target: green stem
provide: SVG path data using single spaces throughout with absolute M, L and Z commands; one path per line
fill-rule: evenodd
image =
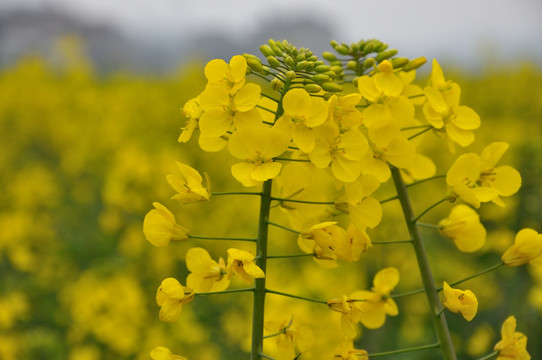
M 426 182 L 432 180 L 440 178 L 443 178 L 447 176 L 443 174 L 439 175 L 437 175 L 427 178 L 416 181 L 406 185 L 407 188 L 413 186 Z
M 428 212 L 440 204 L 447 200 L 447 198 L 443 198 L 426 209 L 419 214 L 418 216 L 413 219 L 414 224 L 415 223 Z M 406 185 L 405 188 L 406 190 Z
M 256 360 L 261 358 L 261 354 L 263 350 L 264 311 L 266 290 L 265 285 L 266 277 L 255 279 L 254 299 L 253 304 L 252 335 L 251 360 Z M 271 198 L 272 180 L 266 180 L 263 185 L 260 207 L 259 221 L 258 226 L 258 236 L 255 263 L 265 274 L 266 270 L 267 258 L 269 217 L 271 202 Z
M 429 127 L 425 129 L 409 137 L 408 136 L 408 140 L 411 140 L 420 135 L 421 135 L 426 132 L 432 129 L 432 127 Z
M 314 256 L 314 254 L 312 253 L 305 253 L 301 254 L 294 254 L 276 255 L 268 255 L 267 259 L 273 259 L 290 258 L 305 257 L 310 256 Z
M 308 159 L 295 159 L 289 158 L 275 157 L 274 160 L 286 161 L 299 162 L 310 162 L 310 160 Z
M 378 245 L 382 244 L 382 245 L 386 244 L 390 244 L 407 243 L 411 243 L 414 241 L 410 239 L 411 240 L 396 240 L 378 241 L 373 241 L 372 244 L 376 244 Z
M 444 313 L 441 317 L 437 315 L 443 307 L 440 300 L 433 275 L 420 233 L 416 223 L 417 219 L 414 215 L 405 183 L 398 168 L 392 167 L 391 170 L 395 186 L 401 205 L 406 223 L 412 240 L 426 295 L 431 311 L 430 311 L 444 360 L 456 360 L 456 356 Z
M 429 127 L 430 129 L 431 125 L 418 125 L 416 126 L 410 126 L 401 128 L 400 130 L 404 131 L 405 130 L 418 129 L 422 128 L 424 129 Z
M 261 109 L 270 113 L 275 114 L 275 111 L 272 110 L 267 108 L 260 105 L 257 105 L 255 106 Z
M 495 265 L 489 268 L 469 276 L 463 279 L 450 283 L 450 286 L 454 286 L 472 279 L 485 274 L 489 272 L 493 271 L 499 268 L 504 265 L 506 265 L 502 262 L 500 263 Z
M 211 240 L 223 240 L 242 241 L 255 242 L 258 240 L 256 239 L 250 238 L 230 237 L 214 237 L 206 236 L 190 235 L 189 233 L 188 238 L 194 239 Z
M 335 202 L 327 201 L 316 201 L 300 200 L 287 198 L 273 197 L 270 199 L 284 202 L 291 202 L 308 204 L 325 205 L 333 205 L 334 203 Z
M 442 228 L 441 226 L 434 224 L 430 224 L 421 222 L 417 222 L 417 225 L 423 227 L 428 228 L 437 229 L 437 230 Z
M 300 234 L 302 233 L 298 231 L 284 226 L 273 222 L 267 221 L 267 224 L 279 228 L 284 229 L 284 230 L 298 234 Z
M 261 96 L 264 97 L 265 97 L 278 103 L 280 101 L 271 96 L 264 93 L 261 93 Z
M 382 204 L 390 201 L 392 201 L 398 199 L 398 196 L 392 196 L 394 197 L 390 197 L 386 199 L 378 201 Z
M 290 294 L 272 290 L 268 289 L 267 288 L 266 292 L 269 293 L 293 298 L 311 302 L 323 304 L 327 305 L 327 301 L 314 299 L 300 296 Z
M 252 292 L 256 289 L 252 288 L 245 288 L 243 289 L 232 289 L 221 291 L 211 292 L 195 293 L 196 297 L 197 296 L 215 295 L 220 294 L 234 293 L 247 292 Z
M 425 291 L 425 289 L 418 289 L 416 290 L 415 290 L 407 292 L 397 294 L 393 294 L 389 296 L 392 298 L 398 298 L 411 295 L 417 294 L 421 293 Z
M 275 360 L 275 359 L 263 353 L 260 353 L 259 356 L 266 359 Z
M 492 359 L 499 354 L 499 350 L 495 351 L 481 358 L 477 359 L 478 360 L 488 360 Z
M 215 196 L 232 195 L 255 195 L 260 196 L 263 194 L 260 192 L 217 192 L 215 193 L 211 193 L 211 196 Z
M 391 351 L 376 353 L 369 354 L 369 358 L 380 357 L 381 357 L 398 354 L 403 353 L 412 352 L 416 351 L 430 349 L 437 348 L 441 347 L 439 343 L 434 343 L 436 344 L 432 344 L 403 349 Z

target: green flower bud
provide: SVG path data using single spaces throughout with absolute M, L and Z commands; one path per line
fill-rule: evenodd
M 277 41 L 275 42 L 275 46 L 281 50 L 282 51 L 283 51 L 287 48 L 283 45 L 283 42 Z
M 363 67 L 365 68 L 369 68 L 375 64 L 375 59 L 373 58 L 367 58 L 363 63 Z
M 257 61 L 261 60 L 256 56 L 251 54 L 245 53 L 243 55 L 248 61 L 248 59 L 252 59 Z
M 403 68 L 404 71 L 409 71 L 414 70 L 420 67 L 427 62 L 426 58 L 425 57 L 421 57 L 412 60 L 407 63 Z
M 314 68 L 314 70 L 318 73 L 322 73 L 330 71 L 330 67 L 327 65 L 319 65 Z
M 286 56 L 284 60 L 287 65 L 291 68 L 294 68 L 295 67 L 295 63 L 292 57 L 290 56 Z
M 408 63 L 410 59 L 402 57 L 396 57 L 398 58 L 393 58 L 391 61 L 392 64 L 394 69 L 397 69 L 402 67 Z
M 318 57 L 314 55 L 313 55 L 306 57 L 306 60 L 309 61 L 317 61 L 318 59 Z
M 336 56 L 332 53 L 327 51 L 323 53 L 322 56 L 325 60 L 330 61 L 330 62 L 333 61 L 337 60 Z
M 306 84 L 305 86 L 305 90 L 309 93 L 317 93 L 321 91 L 322 89 L 319 85 L 315 84 Z
M 299 62 L 304 61 L 306 56 L 304 55 L 306 54 L 301 53 L 296 56 L 296 61 Z
M 335 48 L 340 45 L 338 43 L 338 42 L 334 40 L 331 40 L 330 42 L 330 46 L 333 46 L 331 47 Z
M 261 74 L 264 75 L 269 75 L 270 73 L 270 68 L 268 66 L 262 65 L 262 67 Z
M 305 61 L 301 61 L 296 64 L 295 69 L 296 71 L 305 70 L 306 70 L 307 66 L 308 66 L 309 62 Z
M 270 87 L 274 90 L 276 91 L 280 91 L 282 88 L 284 84 L 283 83 L 280 79 L 275 78 L 270 82 Z
M 353 86 L 357 88 L 358 87 L 358 83 L 359 77 L 356 77 L 352 79 L 352 82 Z
M 335 49 L 339 54 L 344 55 L 348 55 L 350 51 L 351 50 L 347 47 L 343 45 L 340 45 L 335 48 Z
M 313 63 L 315 67 L 321 65 L 325 65 L 325 63 L 323 61 L 319 60 L 315 61 Z
M 342 66 L 341 66 L 336 65 L 331 67 L 331 71 L 335 73 L 339 73 L 338 74 L 343 72 L 343 70 Z
M 348 62 L 346 67 L 348 70 L 352 70 L 355 71 L 357 68 L 357 62 L 353 60 L 349 61 Z
M 370 41 L 365 45 L 364 50 L 363 50 L 365 54 L 368 54 L 374 51 L 375 45 L 374 41 Z
M 256 72 L 261 73 L 263 69 L 262 64 L 259 59 L 256 60 L 252 58 L 247 58 L 247 64 L 250 69 Z
M 267 59 L 269 66 L 273 68 L 278 68 L 276 67 L 280 66 L 280 61 L 274 56 L 268 56 Z
M 265 45 L 261 45 L 259 49 L 260 49 L 261 53 L 266 57 L 273 56 L 274 54 L 270 46 L 263 44 Z
M 288 79 L 292 80 L 296 78 L 296 74 L 295 71 L 290 70 L 288 71 L 287 71 L 285 75 L 287 79 Z
M 378 41 L 378 44 L 375 46 L 374 51 L 379 53 L 387 49 L 388 48 L 388 44 Z
M 379 53 L 375 58 L 376 61 L 379 62 L 390 58 L 396 55 L 399 52 L 395 49 L 389 49 L 391 50 L 384 51 Z
M 331 82 L 326 82 L 321 85 L 323 90 L 330 92 L 341 92 L 343 89 L 341 85 Z
M 313 52 L 308 49 L 306 49 L 305 55 L 307 58 L 312 57 L 314 56 Z
M 322 83 L 327 82 L 331 80 L 329 76 L 324 74 L 316 74 L 311 77 L 312 81 L 316 83 Z

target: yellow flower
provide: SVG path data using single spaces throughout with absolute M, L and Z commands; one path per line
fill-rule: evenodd
M 391 175 L 389 164 L 399 168 L 408 168 L 414 160 L 415 154 L 415 146 L 403 136 L 397 124 L 389 119 L 382 119 L 379 123 L 369 128 L 369 140 L 372 147 L 372 151 L 368 151 L 361 160 L 362 174 L 374 175 L 381 183 L 387 181 Z
M 225 264 L 223 259 L 221 257 L 218 263 L 212 259 L 206 250 L 198 247 L 198 248 L 190 248 L 186 254 L 185 262 L 188 269 L 191 272 L 186 279 L 187 286 L 191 288 L 196 292 L 201 292 L 222 291 L 228 288 L 230 280 L 226 275 L 227 273 Z
M 176 163 L 181 176 L 168 174 L 166 178 L 172 188 L 178 193 L 171 198 L 173 199 L 180 200 L 183 204 L 209 200 L 210 194 L 210 181 L 206 173 L 204 173 L 206 180 L 206 188 L 202 184 L 202 178 L 198 171 L 187 165 L 177 162 Z
M 473 252 L 479 249 L 484 245 L 486 238 L 486 229 L 480 222 L 478 213 L 470 207 L 466 205 L 460 204 L 453 208 L 448 218 L 441 220 L 438 225 L 440 226 L 439 231 L 442 236 L 452 239 L 459 250 L 465 252 Z
M 255 107 L 260 100 L 261 93 L 261 89 L 259 85 L 251 83 L 247 83 L 232 95 L 227 89 L 219 86 L 208 86 L 199 96 L 201 106 L 204 111 L 199 120 L 199 127 L 202 135 L 210 137 L 220 137 L 226 134 L 234 124 L 238 127 L 248 123 L 255 124 L 261 122 L 261 118 Z
M 334 358 L 342 360 L 369 360 L 368 352 L 364 350 L 355 349 L 353 345 L 353 340 L 345 340 L 335 351 Z
M 340 244 L 345 241 L 345 237 L 346 233 L 344 229 L 338 226 L 336 222 L 324 222 L 311 226 L 308 230 L 301 233 L 298 237 L 298 243 L 303 251 L 317 253 L 319 258 L 325 260 L 334 260 L 338 258 L 334 251 L 339 248 Z
M 385 60 L 379 64 L 377 73 L 372 76 L 361 76 L 358 80 L 358 89 L 364 98 L 372 103 L 362 112 L 363 120 L 363 124 L 369 129 L 383 121 L 390 119 L 397 123 L 403 123 L 411 120 L 414 116 L 415 111 L 413 103 L 406 97 L 402 95 L 404 85 L 403 81 L 398 76 L 394 74 L 393 67 L 389 61 Z
M 360 321 L 361 317 L 361 311 L 357 303 L 352 298 L 358 294 L 354 293 L 351 298 L 350 298 L 345 295 L 343 295 L 341 299 L 331 299 L 327 301 L 328 306 L 330 310 L 335 311 L 341 313 L 341 328 L 344 334 L 347 338 L 352 339 L 357 336 L 356 325 Z
M 359 291 L 351 295 L 353 299 L 362 300 L 356 303 L 361 312 L 361 316 L 360 320 L 363 325 L 370 329 L 375 329 L 380 327 L 385 323 L 386 315 L 395 316 L 398 314 L 398 308 L 394 300 L 390 297 L 390 293 L 399 282 L 399 271 L 393 267 L 389 267 L 379 271 L 374 278 L 372 291 Z
M 382 217 L 382 207 L 379 201 L 370 196 L 379 188 L 380 184 L 377 178 L 371 175 L 362 175 L 357 181 L 350 183 L 344 185 L 346 201 L 340 198 L 335 201 L 336 208 L 349 214 L 350 220 L 358 229 L 373 228 L 377 226 L 380 222 Z
M 164 206 L 158 202 L 154 202 L 153 205 L 155 209 L 149 211 L 144 218 L 143 227 L 143 231 L 146 238 L 149 242 L 155 246 L 160 247 L 168 245 L 170 241 L 185 241 L 188 237 L 188 229 L 177 224 L 174 215 Z
M 278 156 L 284 152 L 288 147 L 290 140 L 287 136 L 274 128 L 270 128 L 265 126 L 248 126 L 240 129 L 233 133 L 228 144 L 228 149 L 233 156 L 245 162 L 233 164 L 231 170 L 234 177 L 245 186 L 255 186 L 266 180 L 274 178 L 279 175 L 282 165 L 278 162 L 273 161 L 273 158 Z
M 508 267 L 514 267 L 529 263 L 538 266 L 542 266 L 542 234 L 540 234 L 534 230 L 529 228 L 526 228 L 519 231 L 515 238 L 514 244 L 506 250 L 501 259 Z
M 226 251 L 228 252 L 227 269 L 228 278 L 231 279 L 234 273 L 239 276 L 243 281 L 249 285 L 253 283 L 254 278 L 264 278 L 265 275 L 261 268 L 257 266 L 254 262 L 254 255 L 251 254 L 245 251 L 231 248 Z
M 295 358 L 297 348 L 301 354 L 307 351 L 314 345 L 314 334 L 311 328 L 307 326 L 293 326 L 292 323 L 293 319 L 289 320 L 275 321 L 269 321 L 265 323 L 264 328 L 269 335 L 276 334 L 273 338 L 275 340 L 277 351 L 272 358 L 279 360 L 291 360 Z
M 446 282 L 444 282 L 443 289 L 444 299 L 443 304 L 446 308 L 452 312 L 456 313 L 460 312 L 467 321 L 471 321 L 475 316 L 477 312 L 478 304 L 477 298 L 472 291 L 468 290 L 463 291 L 458 289 L 451 288 Z
M 163 280 L 156 294 L 156 302 L 161 308 L 159 315 L 160 321 L 171 322 L 176 322 L 179 318 L 182 311 L 182 306 L 194 299 L 194 295 L 193 290 L 190 288 L 182 286 L 176 279 L 170 277 Z
M 523 333 L 515 331 L 516 327 L 516 320 L 514 316 L 509 316 L 502 325 L 501 332 L 502 340 L 495 345 L 494 350 L 499 351 L 499 354 L 496 360 L 507 360 L 511 359 L 520 360 L 530 360 L 531 358 L 526 349 L 527 342 L 527 338 Z
M 460 93 L 460 87 L 455 83 L 445 81 L 441 68 L 437 61 L 433 59 L 433 69 L 431 77 L 431 86 L 426 87 L 423 91 L 428 101 L 424 104 L 423 111 L 426 119 L 436 129 L 445 129 L 446 133 L 451 140 L 462 146 L 466 146 L 470 144 L 474 141 L 474 135 L 472 130 L 477 129 L 480 125 L 480 119 L 477 113 L 468 107 L 459 105 Z
M 331 167 L 331 171 L 334 177 L 343 182 L 350 182 L 354 181 L 359 177 L 361 169 L 360 164 L 361 158 L 367 153 L 369 148 L 367 140 L 363 134 L 356 128 L 351 129 L 341 134 L 340 135 L 338 125 L 331 123 L 325 124 L 320 127 L 323 136 L 316 139 L 314 149 L 308 154 L 311 161 L 316 167 L 323 168 Z
M 245 78 L 247 67 L 246 59 L 240 55 L 235 55 L 230 60 L 228 65 L 223 59 L 216 59 L 209 61 L 205 67 L 204 72 L 209 84 L 223 87 L 233 93 L 237 92 L 245 83 Z
M 186 360 L 188 359 L 182 356 L 173 354 L 168 348 L 162 347 L 156 347 L 150 352 L 150 356 L 152 360 Z
M 337 258 L 343 261 L 349 262 L 353 262 L 358 260 L 363 252 L 367 251 L 368 248 L 372 247 L 372 243 L 369 237 L 364 228 L 357 228 L 352 222 L 348 227 L 344 239 L 340 242 L 338 247 L 335 251 Z
M 330 117 L 339 127 L 348 129 L 356 127 L 362 123 L 362 114 L 356 109 L 356 105 L 358 105 L 361 100 L 361 94 L 350 94 L 339 97 L 336 95 L 332 95 L 328 101 Z
M 178 143 L 179 142 L 185 143 L 189 141 L 192 136 L 193 132 L 198 126 L 199 119 L 202 115 L 203 111 L 199 103 L 199 97 L 191 99 L 187 101 L 183 107 L 182 112 L 188 119 L 185 125 L 182 129 L 182 131 L 178 139 Z
M 315 143 L 315 137 L 312 129 L 323 124 L 328 119 L 328 104 L 322 98 L 316 97 L 311 97 L 308 92 L 303 89 L 292 89 L 285 94 L 283 98 L 283 103 L 284 115 L 279 123 L 284 121 L 293 123 L 292 138 L 294 142 L 302 152 L 309 153 L 313 150 Z
M 481 202 L 487 202 L 492 201 L 500 206 L 505 206 L 500 196 L 509 196 L 517 192 L 521 185 L 521 177 L 518 171 L 509 166 L 495 166 L 496 164 L 508 147 L 507 143 L 497 142 L 486 146 L 482 152 L 481 157 L 473 153 L 464 154 L 458 157 L 448 172 L 446 178 L 447 184 L 451 187 L 454 196 L 457 196 L 477 209 Z

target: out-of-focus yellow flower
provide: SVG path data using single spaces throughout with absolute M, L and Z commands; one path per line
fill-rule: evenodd
M 356 325 L 361 319 L 361 311 L 357 303 L 353 300 L 356 295 L 357 297 L 358 291 L 350 297 L 343 295 L 341 299 L 331 299 L 327 301 L 328 306 L 330 310 L 335 311 L 341 313 L 341 328 L 344 334 L 347 338 L 352 339 L 357 336 Z
M 202 183 L 202 178 L 198 171 L 188 165 L 176 162 L 178 168 L 180 172 L 181 176 L 169 174 L 166 178 L 171 187 L 178 192 L 171 198 L 173 199 L 180 200 L 183 204 L 209 200 L 210 194 L 210 180 L 206 173 L 204 173 L 206 180 L 206 186 L 204 187 Z
M 232 93 L 237 92 L 245 83 L 245 78 L 247 67 L 246 59 L 240 55 L 235 55 L 230 60 L 229 64 L 221 59 L 215 59 L 208 62 L 204 68 L 204 72 L 209 84 L 223 87 L 227 89 Z
M 479 249 L 484 245 L 486 238 L 486 229 L 480 222 L 478 213 L 467 205 L 461 204 L 454 207 L 447 218 L 440 221 L 438 225 L 440 226 L 439 231 L 442 236 L 452 239 L 459 250 L 465 252 L 473 252 Z
M 353 345 L 353 340 L 346 340 L 335 350 L 334 357 L 335 359 L 346 360 L 369 360 L 368 352 L 364 350 L 355 349 Z
M 307 351 L 314 345 L 314 334 L 311 328 L 307 326 L 292 326 L 292 320 L 270 321 L 265 323 L 264 328 L 270 335 L 275 335 L 273 337 L 276 343 L 277 352 L 274 354 L 273 358 L 280 360 L 291 360 L 295 358 L 297 348 L 301 354 Z
M 370 329 L 375 329 L 380 327 L 385 323 L 386 315 L 395 316 L 399 313 L 398 308 L 394 300 L 390 297 L 390 293 L 399 282 L 399 271 L 393 267 L 389 267 L 379 271 L 374 278 L 372 291 L 358 291 L 352 294 L 352 298 L 358 300 L 363 300 L 356 303 L 361 312 L 360 320 L 363 325 Z
M 465 290 L 455 289 L 450 287 L 447 282 L 444 282 L 443 289 L 444 298 L 443 305 L 445 307 L 452 312 L 456 313 L 460 312 L 467 321 L 471 321 L 475 316 L 477 312 L 478 306 L 478 302 L 476 297 L 473 292 L 469 290 Z
M 414 157 L 413 161 L 411 165 L 400 170 L 406 183 L 412 182 L 416 180 L 420 180 L 432 177 L 436 174 L 436 166 L 432 159 L 428 157 L 418 153 L 416 153 Z
M 177 224 L 174 215 L 164 206 L 158 202 L 154 202 L 153 205 L 155 209 L 149 211 L 144 218 L 143 227 L 143 231 L 146 238 L 149 242 L 155 246 L 160 247 L 168 245 L 170 241 L 185 241 L 188 237 L 188 229 Z
M 542 234 L 540 234 L 534 230 L 529 228 L 526 228 L 519 231 L 515 238 L 514 243 L 511 247 L 506 250 L 501 259 L 508 267 L 514 267 L 529 263 L 538 266 L 542 266 Z
M 509 316 L 502 325 L 501 332 L 502 340 L 495 345 L 494 349 L 500 352 L 496 360 L 506 360 L 510 359 L 521 360 L 530 360 L 531 358 L 526 349 L 527 342 L 527 338 L 523 333 L 515 331 L 516 327 L 516 320 L 514 316 Z
M 338 247 L 335 251 L 337 258 L 343 261 L 350 262 L 354 262 L 358 260 L 363 252 L 367 251 L 368 248 L 372 247 L 372 243 L 367 233 L 364 228 L 361 229 L 356 227 L 352 222 L 348 227 L 346 233 L 344 240 L 340 242 Z
M 433 68 L 431 78 L 431 86 L 426 87 L 423 91 L 428 101 L 424 104 L 423 111 L 426 119 L 436 129 L 444 129 L 451 140 L 462 146 L 467 146 L 474 141 L 474 136 L 473 131 L 479 127 L 481 122 L 478 114 L 468 107 L 459 105 L 460 95 L 460 89 L 457 84 L 449 81 L 445 81 L 443 73 L 441 68 L 437 61 L 433 59 Z
M 156 294 L 156 302 L 161 308 L 159 315 L 160 320 L 166 322 L 176 322 L 179 318 L 181 314 L 183 305 L 193 300 L 194 296 L 193 290 L 180 284 L 178 280 L 170 277 L 163 280 Z
M 234 274 L 238 275 L 247 285 L 253 284 L 254 278 L 264 278 L 265 275 L 261 268 L 257 266 L 254 262 L 254 255 L 251 254 L 245 251 L 231 248 L 226 251 L 228 252 L 227 269 L 228 278 L 230 279 Z
M 233 165 L 231 170 L 234 177 L 245 186 L 255 186 L 266 180 L 274 178 L 279 175 L 282 165 L 278 162 L 273 161 L 273 158 L 278 156 L 284 152 L 288 147 L 290 140 L 285 134 L 273 128 L 262 126 L 250 126 L 239 129 L 232 135 L 228 144 L 228 149 L 233 156 L 244 161 Z
M 187 286 L 191 288 L 196 292 L 200 292 L 221 291 L 227 289 L 231 280 L 226 276 L 227 272 L 224 260 L 220 258 L 218 263 L 212 259 L 206 250 L 198 247 L 189 249 L 186 254 L 185 260 L 187 268 L 191 272 L 186 279 Z
M 150 356 L 152 360 L 186 360 L 188 359 L 184 357 L 179 355 L 173 354 L 168 348 L 162 347 L 156 347 L 150 352 Z
M 303 89 L 292 89 L 284 95 L 282 104 L 284 111 L 284 115 L 278 123 L 285 122 L 293 123 L 293 129 L 291 135 L 294 142 L 302 152 L 309 153 L 313 150 L 315 143 L 315 137 L 312 129 L 323 124 L 328 117 L 328 105 L 321 97 L 311 97 L 308 92 Z M 289 127 L 283 126 L 284 130 Z
M 476 208 L 479 208 L 481 202 L 487 202 L 492 201 L 500 206 L 505 206 L 500 196 L 509 196 L 517 192 L 521 185 L 521 177 L 518 171 L 509 166 L 504 166 L 494 167 L 508 147 L 508 143 L 496 142 L 485 147 L 481 156 L 473 153 L 467 153 L 458 157 L 448 172 L 446 178 L 447 184 L 452 188 L 453 194 Z

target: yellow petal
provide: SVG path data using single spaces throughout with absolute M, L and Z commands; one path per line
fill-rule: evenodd
M 258 103 L 260 99 L 261 95 L 261 89 L 259 85 L 252 83 L 247 83 L 236 93 L 233 100 L 234 106 L 236 111 L 245 112 L 250 110 L 254 108 Z
M 501 166 L 494 169 L 495 176 L 495 180 L 491 183 L 491 187 L 498 191 L 499 195 L 504 196 L 509 196 L 514 194 L 518 191 L 521 186 L 522 181 L 521 176 L 517 170 L 509 166 Z
M 292 89 L 286 93 L 286 94 L 283 98 L 283 106 L 284 112 L 291 116 L 300 116 L 306 114 L 310 111 L 312 104 L 311 98 L 309 94 L 303 89 Z
M 374 291 L 378 293 L 383 295 L 387 295 L 395 288 L 399 281 L 399 272 L 396 268 L 392 267 L 388 267 L 379 271 L 375 276 L 373 281 L 374 287 Z

